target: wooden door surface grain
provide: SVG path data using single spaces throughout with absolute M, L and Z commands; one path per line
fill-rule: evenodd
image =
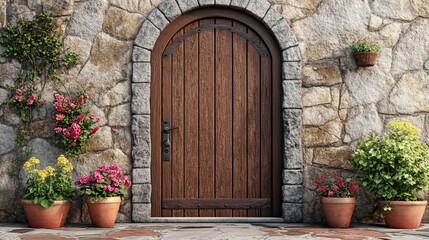
M 152 53 L 151 106 L 151 131 L 152 217 L 265 217 L 280 216 L 280 181 L 283 143 L 282 136 L 280 60 L 278 48 L 270 33 L 254 19 L 236 11 L 223 9 L 221 13 L 213 9 L 203 9 L 180 17 L 168 26 L 161 34 Z M 168 157 L 164 154 L 166 137 L 168 140 Z M 171 130 L 164 132 L 165 123 L 169 124 Z

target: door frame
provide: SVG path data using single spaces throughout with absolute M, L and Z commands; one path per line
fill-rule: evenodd
M 232 12 L 243 12 L 235 10 L 211 5 L 211 8 L 202 8 L 173 20 L 183 26 L 191 19 L 198 19 L 198 13 L 202 12 L 214 14 L 219 17 L 224 16 L 239 21 L 243 21 L 261 35 L 271 52 L 272 56 L 277 58 L 281 63 L 277 78 L 282 82 L 283 95 L 277 97 L 282 98 L 282 110 L 279 114 L 283 120 L 283 133 L 284 145 L 282 173 L 282 181 L 278 184 L 281 189 L 281 210 L 283 219 L 288 222 L 298 222 L 302 220 L 302 179 L 301 120 L 302 109 L 300 99 L 301 95 L 300 66 L 300 56 L 296 41 L 286 21 L 282 17 L 273 23 L 273 14 L 278 14 L 273 8 L 269 7 L 263 16 L 255 16 L 255 12 L 251 10 L 250 3 L 245 9 L 241 6 L 236 7 L 246 11 L 246 13 L 232 16 Z M 132 158 L 133 163 L 132 212 L 132 221 L 139 222 L 156 221 L 150 216 L 151 208 L 151 150 L 150 127 L 151 123 L 150 94 L 151 64 L 155 55 L 151 55 L 152 50 L 166 45 L 174 33 L 169 23 L 174 19 L 166 19 L 171 15 L 163 6 L 167 4 L 178 4 L 173 0 L 167 0 L 154 9 L 143 23 L 139 33 L 136 38 L 133 53 L 133 72 L 131 88 L 132 92 L 131 108 L 132 118 L 131 132 L 133 137 Z M 162 29 L 166 38 L 159 37 Z M 267 27 L 271 27 L 271 31 Z
M 211 18 L 224 18 L 234 20 L 240 22 L 250 28 L 258 34 L 266 45 L 271 56 L 271 67 L 272 95 L 272 99 L 278 99 L 272 102 L 273 116 L 272 129 L 282 129 L 281 123 L 282 119 L 281 112 L 281 81 L 275 81 L 275 79 L 281 79 L 281 59 L 279 47 L 271 33 L 259 22 L 250 16 L 238 11 L 231 9 L 225 9 L 205 8 L 196 10 L 181 16 L 167 26 L 159 37 L 152 52 L 151 59 L 151 101 L 151 113 L 158 113 L 156 114 L 151 114 L 151 129 L 162 129 L 161 123 L 165 119 L 162 119 L 161 98 L 163 87 L 159 82 L 162 77 L 162 57 L 166 50 L 168 45 L 175 34 L 189 24 L 202 19 Z M 272 163 L 271 170 L 272 194 L 272 212 L 280 215 L 280 195 L 281 159 L 283 159 L 283 154 L 281 150 L 283 145 L 282 131 L 273 131 L 272 139 L 280 139 L 272 142 Z M 162 201 L 162 162 L 157 161 L 161 159 L 161 139 L 157 139 L 153 134 L 151 137 L 152 144 L 151 146 L 152 158 L 151 168 L 152 198 L 156 193 Z M 161 203 L 152 201 L 152 211 L 157 208 L 162 212 L 162 208 Z M 156 100 L 159 105 L 153 104 Z

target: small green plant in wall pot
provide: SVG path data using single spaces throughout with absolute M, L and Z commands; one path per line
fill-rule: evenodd
M 379 204 L 382 209 L 385 220 L 388 227 L 397 228 L 419 228 L 427 203 L 428 202 L 417 198 L 417 193 L 428 189 L 429 185 L 429 146 L 425 143 L 419 140 L 418 132 L 418 128 L 414 126 L 407 120 L 392 120 L 387 125 L 387 131 L 382 138 L 373 133 L 366 138 L 357 142 L 357 149 L 352 158 L 352 166 L 356 168 L 363 187 L 368 191 L 372 193 L 380 200 Z
M 360 39 L 356 42 L 352 44 L 351 48 L 356 64 L 360 67 L 367 67 L 374 66 L 376 62 L 379 53 L 381 49 L 378 42 L 370 40 L 369 38 L 363 38 L 365 39 Z

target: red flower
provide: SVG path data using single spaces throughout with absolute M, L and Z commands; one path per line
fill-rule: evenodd
M 326 196 L 330 197 L 335 193 L 332 191 L 328 191 L 328 195 Z
M 21 95 L 22 94 L 22 90 L 18 88 L 17 90 L 16 88 L 16 94 Z
M 39 99 L 38 101 L 40 104 L 44 104 L 44 100 L 43 99 Z
M 100 127 L 95 127 L 95 128 L 91 130 L 91 134 L 95 134 L 99 131 Z
M 85 117 L 85 116 L 86 115 L 83 114 L 79 115 L 77 118 L 76 116 L 76 121 L 81 122 L 79 123 L 83 122 L 83 121 Z
M 57 114 L 56 116 L 56 120 L 59 121 L 63 120 L 65 116 L 66 115 L 61 114 Z
M 84 96 L 79 96 L 78 100 L 78 104 L 83 105 L 84 103 Z
M 22 102 L 23 101 L 23 97 L 21 96 L 15 96 L 15 98 L 18 102 Z
M 34 100 L 32 99 L 28 99 L 26 102 L 27 105 L 32 105 L 34 102 Z

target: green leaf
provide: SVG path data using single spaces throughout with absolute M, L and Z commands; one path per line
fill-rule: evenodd
M 49 199 L 43 199 L 41 202 L 41 206 L 45 208 L 47 208 L 51 207 L 54 203 L 54 201 Z

